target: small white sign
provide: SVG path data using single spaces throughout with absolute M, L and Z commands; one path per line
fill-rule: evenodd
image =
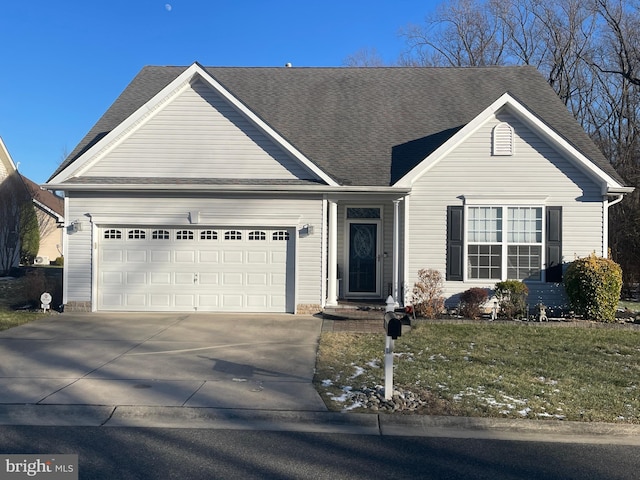
M 42 304 L 47 305 L 48 305 L 51 303 L 52 299 L 51 294 L 47 292 L 45 292 L 41 295 L 40 299 Z

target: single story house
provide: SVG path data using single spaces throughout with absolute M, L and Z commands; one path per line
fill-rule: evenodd
M 399 305 L 409 304 L 419 269 L 431 268 L 443 272 L 446 300 L 452 305 L 460 293 L 472 287 L 493 287 L 499 280 L 520 279 L 528 283 L 531 298 L 553 305 L 563 303 L 562 264 L 592 253 L 607 255 L 608 208 L 630 190 L 537 71 L 531 67 L 446 68 L 280 68 L 204 67 L 196 63 L 189 66 L 151 66 L 143 68 L 51 177 L 45 187 L 64 191 L 66 217 L 64 299 L 65 308 L 95 311 L 191 311 L 312 313 L 343 300 L 385 300 L 390 294 Z

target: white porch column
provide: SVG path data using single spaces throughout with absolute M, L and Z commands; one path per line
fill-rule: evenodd
M 399 204 L 400 200 L 393 200 L 394 209 L 393 224 L 393 273 L 392 290 L 396 308 L 399 306 L 399 230 L 400 226 L 399 217 Z
M 332 306 L 337 305 L 338 294 L 337 290 L 338 286 L 337 277 L 337 252 L 338 248 L 337 233 L 337 202 L 328 199 L 329 211 L 328 220 L 329 218 L 328 233 L 329 240 L 328 245 L 328 265 L 327 272 L 328 278 L 327 305 Z

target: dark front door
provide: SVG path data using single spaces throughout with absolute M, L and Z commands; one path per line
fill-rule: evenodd
M 369 223 L 351 222 L 349 228 L 348 294 L 355 296 L 361 294 L 365 296 L 379 294 L 378 269 L 378 223 Z

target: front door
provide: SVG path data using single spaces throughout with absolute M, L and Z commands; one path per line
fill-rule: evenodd
M 380 222 L 375 220 L 364 220 L 348 221 L 348 274 L 347 295 L 353 298 L 357 297 L 380 296 L 380 263 L 379 240 Z

